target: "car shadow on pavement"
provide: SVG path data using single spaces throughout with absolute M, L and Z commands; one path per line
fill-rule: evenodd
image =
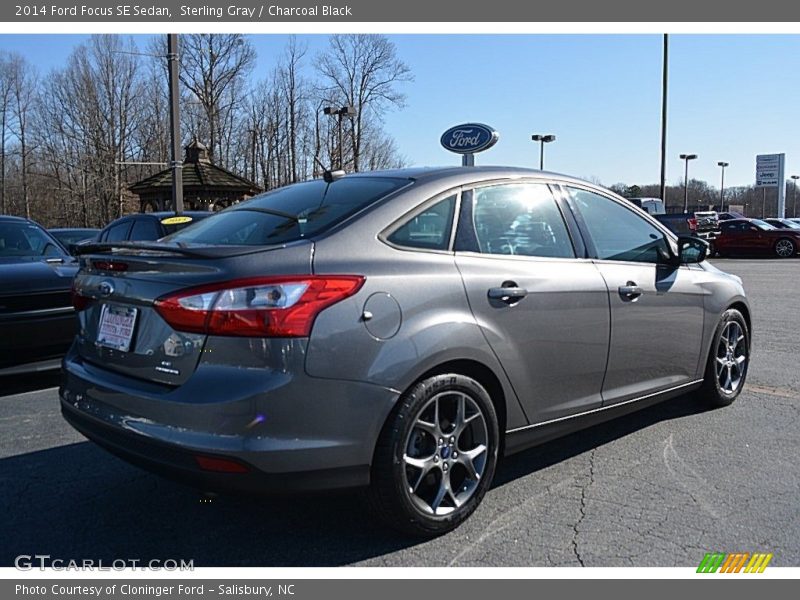
M 24 393 L 58 386 L 61 380 L 61 374 L 59 370 L 51 370 L 19 375 L 4 375 L 0 376 L 0 397 L 2 397 Z
M 589 428 L 543 444 L 504 459 L 498 467 L 495 477 L 493 487 L 498 487 L 514 480 L 582 453 L 660 422 L 705 412 L 708 408 L 690 393 L 610 421 Z
M 194 560 L 194 566 L 338 566 L 384 555 L 421 543 L 379 526 L 367 516 L 358 492 L 282 498 L 209 497 L 183 486 L 139 470 L 110 455 L 93 444 L 85 442 L 0 459 L 0 497 L 5 513 L 0 525 L 0 566 L 13 566 L 16 556 L 42 554 L 65 560 L 91 559 L 109 564 L 114 560 Z M 693 414 L 702 410 L 691 397 L 683 397 L 551 442 L 505 459 L 498 469 L 494 486 L 499 486 L 658 422 Z

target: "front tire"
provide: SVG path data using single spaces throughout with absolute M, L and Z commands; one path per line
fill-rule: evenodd
M 417 383 L 401 397 L 383 429 L 374 456 L 368 499 L 373 514 L 392 527 L 413 535 L 433 537 L 453 530 L 471 515 L 480 503 L 492 481 L 498 457 L 499 429 L 496 411 L 488 392 L 476 381 L 462 374 L 450 373 L 434 376 Z
M 750 358 L 750 333 L 742 313 L 735 309 L 728 309 L 723 314 L 713 336 L 702 387 L 697 391 L 700 398 L 712 407 L 721 407 L 730 405 L 740 394 L 745 384 Z
M 775 243 L 774 250 L 776 256 L 780 258 L 788 258 L 794 256 L 796 252 L 796 248 L 795 243 L 791 240 L 787 238 L 781 238 Z

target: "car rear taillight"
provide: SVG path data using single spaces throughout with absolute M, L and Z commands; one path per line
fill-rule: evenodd
M 687 220 L 690 230 L 695 231 L 696 231 L 697 227 L 697 219 L 695 218 L 691 218 L 687 219 Z
M 70 292 L 71 296 L 71 300 L 73 308 L 77 311 L 81 311 L 86 309 L 92 300 L 92 298 L 84 295 L 76 288 L 73 282 Z
M 155 308 L 165 321 L 176 330 L 222 336 L 267 337 L 307 337 L 318 314 L 324 309 L 356 293 L 363 286 L 364 277 L 348 275 L 314 276 L 309 275 L 244 279 L 188 289 L 159 298 L 155 303 Z
M 122 272 L 127 271 L 129 267 L 128 263 L 110 260 L 92 260 L 91 263 L 92 268 L 103 271 L 116 272 Z

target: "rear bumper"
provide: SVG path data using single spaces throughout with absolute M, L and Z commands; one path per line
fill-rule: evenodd
M 201 470 L 195 458 L 196 454 L 177 445 L 135 434 L 90 416 L 61 399 L 62 414 L 67 422 L 83 435 L 109 452 L 130 463 L 146 470 L 205 491 L 240 492 L 251 494 L 282 494 L 366 486 L 369 482 L 369 465 L 323 469 L 292 473 L 267 473 L 241 461 L 236 461 L 249 469 L 246 473 L 220 473 Z M 222 455 L 213 455 L 203 452 L 203 456 L 229 457 Z
M 369 384 L 313 378 L 298 370 L 247 369 L 202 363 L 183 386 L 171 387 L 139 380 L 85 362 L 71 350 L 64 361 L 64 380 L 60 390 L 62 412 L 66 420 L 89 439 L 126 460 L 151 471 L 209 490 L 234 490 L 263 493 L 316 490 L 363 486 L 369 484 L 369 469 L 379 433 L 398 396 L 396 391 Z M 227 458 L 247 467 L 247 473 L 220 473 L 201 469 L 196 457 Z

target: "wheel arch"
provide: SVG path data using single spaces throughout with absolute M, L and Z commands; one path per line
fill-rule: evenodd
M 722 315 L 728 310 L 735 309 L 741 313 L 745 321 L 748 332 L 748 344 L 751 352 L 752 346 L 752 320 L 750 309 L 748 305 L 744 300 L 740 298 L 726 305 L 720 312 L 710 332 L 709 338 L 706 342 L 704 352 L 702 356 L 703 360 L 698 369 L 698 375 L 704 375 L 708 360 L 714 344 L 714 336 Z
M 431 377 L 446 373 L 455 373 L 469 377 L 481 384 L 487 391 L 497 414 L 499 439 L 498 457 L 503 457 L 505 449 L 505 436 L 509 415 L 508 403 L 517 401 L 512 391 L 510 396 L 506 391 L 500 378 L 493 369 L 482 362 L 469 358 L 457 358 L 441 362 L 420 374 L 408 385 L 402 390 L 403 394 L 420 382 Z M 373 449 L 373 464 L 379 441 L 385 429 L 392 420 L 396 407 L 387 416 Z
M 726 310 L 735 309 L 739 311 L 743 315 L 748 329 L 748 333 L 750 337 L 749 342 L 752 343 L 752 332 L 751 315 L 749 307 L 745 303 L 741 301 L 736 301 L 726 308 Z

